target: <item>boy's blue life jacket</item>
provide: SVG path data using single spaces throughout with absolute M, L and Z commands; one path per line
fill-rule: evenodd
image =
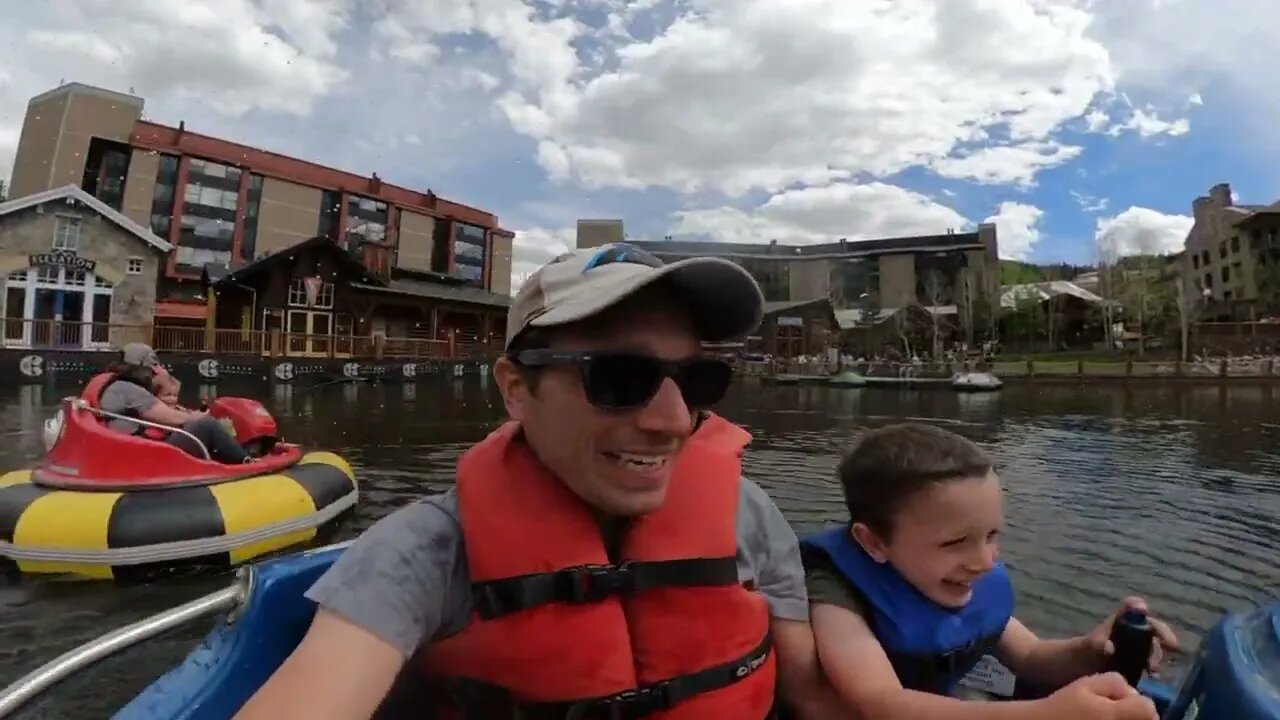
M 950 695 L 957 684 L 997 643 L 1013 613 L 1015 599 L 1012 584 L 1003 564 L 999 563 L 975 582 L 971 599 L 963 608 L 948 608 L 937 604 L 918 591 L 890 563 L 877 563 L 851 537 L 847 526 L 839 526 L 801 540 L 802 551 L 806 556 L 820 555 L 830 559 L 845 579 L 851 583 L 867 604 L 868 624 L 883 647 L 904 688 L 941 695 Z

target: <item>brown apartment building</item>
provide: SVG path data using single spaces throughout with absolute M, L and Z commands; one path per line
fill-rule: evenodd
M 1185 241 L 1185 250 L 1181 255 L 1185 284 L 1210 301 L 1201 313 L 1203 319 L 1244 320 L 1280 311 L 1280 234 L 1280 202 L 1269 205 L 1241 205 L 1234 202 L 1229 184 L 1221 183 L 1211 188 L 1208 195 L 1193 200 L 1194 224 Z
M 815 345 L 807 338 L 821 336 L 826 330 L 811 330 L 798 311 L 819 300 L 828 300 L 842 330 L 868 329 L 899 311 L 928 312 L 944 317 L 958 330 L 987 322 L 996 312 L 1000 289 L 1000 269 L 995 225 L 982 223 L 975 231 L 805 245 L 734 243 L 711 241 L 628 241 L 669 262 L 694 256 L 713 256 L 727 258 L 747 269 L 759 283 L 766 298 L 766 310 L 779 315 L 778 332 L 789 337 L 781 344 L 805 347 Z M 625 239 L 623 224 L 618 220 L 579 220 L 577 247 L 593 247 Z M 984 319 L 976 316 L 980 307 L 989 308 Z M 767 337 L 764 344 L 771 347 L 780 344 Z
M 9 189 L 11 199 L 71 186 L 81 189 L 170 245 L 159 272 L 154 320 L 159 326 L 205 322 L 208 312 L 203 299 L 202 276 L 221 275 L 301 243 L 325 237 L 359 262 L 387 293 L 400 278 L 433 290 L 417 294 L 422 303 L 446 304 L 496 320 L 509 301 L 513 233 L 501 228 L 494 214 L 425 192 L 392 185 L 374 175 L 366 177 L 230 141 L 143 119 L 143 98 L 72 82 L 31 99 L 27 109 Z

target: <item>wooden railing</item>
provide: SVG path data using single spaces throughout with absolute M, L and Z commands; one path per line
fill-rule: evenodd
M 246 356 L 374 359 L 450 359 L 491 358 L 500 351 L 499 344 L 465 340 L 452 333 L 445 339 L 393 338 L 382 336 L 356 336 L 291 333 L 275 330 L 208 329 L 196 326 L 128 325 L 40 320 L 4 319 L 4 348 L 19 348 L 98 351 L 115 351 L 128 342 L 146 342 L 159 352 L 202 353 L 218 356 Z
M 883 361 L 848 362 L 839 367 L 820 361 L 802 363 L 789 359 L 775 359 L 769 362 L 744 362 L 739 364 L 739 371 L 744 375 L 795 374 L 800 375 L 828 375 L 843 370 L 851 370 L 867 376 L 892 377 L 949 377 L 958 372 L 977 371 L 990 372 L 1001 378 L 1090 379 L 1116 378 L 1121 379 L 1263 378 L 1270 379 L 1280 378 L 1280 357 L 1248 357 L 1203 359 L 1185 362 L 1174 361 L 1096 360 L 1071 359 L 999 360 L 988 362 L 911 363 Z

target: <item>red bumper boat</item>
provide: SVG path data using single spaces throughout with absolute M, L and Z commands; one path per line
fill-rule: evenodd
M 187 435 L 203 450 L 203 457 L 197 457 L 153 437 L 124 434 L 110 429 L 106 422 L 112 419 L 123 419 L 166 432 L 184 433 L 184 431 L 104 411 L 99 403 L 102 392 L 112 380 L 111 374 L 101 374 L 92 378 L 79 397 L 63 399 L 61 410 L 61 429 L 43 462 L 34 472 L 34 482 L 51 487 L 92 490 L 138 490 L 218 483 L 278 471 L 298 463 L 303 454 L 297 446 L 278 442 L 276 421 L 261 403 L 248 398 L 226 397 L 215 399 L 207 408 L 209 414 L 223 422 L 237 439 L 256 458 L 253 462 L 241 465 L 225 464 L 209 459 L 208 450 L 193 436 Z
M 165 432 L 183 432 L 101 410 L 98 399 L 113 377 L 104 373 L 93 377 L 79 396 L 63 399 L 58 416 L 46 424 L 47 455 L 37 468 L 0 473 L 0 561 L 14 561 L 22 572 L 68 574 L 100 578 L 149 577 L 152 569 L 175 564 L 233 566 L 274 551 L 311 541 L 322 527 L 331 524 L 357 503 L 358 489 L 353 470 L 345 460 L 330 452 L 303 452 L 298 446 L 278 441 L 276 421 L 261 403 L 247 398 L 221 397 L 208 404 L 207 413 L 223 422 L 254 459 L 244 464 L 226 464 L 190 454 L 159 439 L 117 432 L 106 426 L 110 419 L 124 419 Z

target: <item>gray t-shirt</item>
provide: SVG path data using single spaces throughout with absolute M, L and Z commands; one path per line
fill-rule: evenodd
M 135 383 L 121 380 L 110 383 L 102 393 L 99 402 L 100 408 L 107 412 L 126 415 L 140 415 L 159 401 L 157 396 Z M 135 433 L 139 427 L 137 423 L 119 419 L 113 419 L 107 422 L 110 429 L 129 434 Z
M 471 616 L 470 588 L 455 493 L 452 489 L 442 494 L 426 497 L 379 520 L 355 541 L 305 595 L 323 608 L 363 628 L 397 648 L 407 660 L 422 646 L 460 631 Z M 744 478 L 741 483 L 737 520 L 737 564 L 740 581 L 751 582 L 766 599 L 774 618 L 808 621 L 808 599 L 796 535 L 770 497 L 758 485 Z

